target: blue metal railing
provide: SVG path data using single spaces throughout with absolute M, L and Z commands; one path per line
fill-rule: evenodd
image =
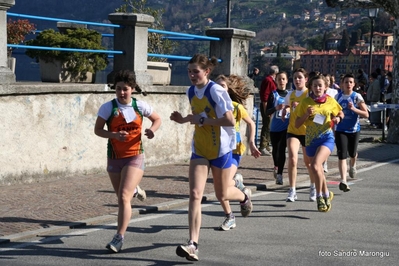
M 92 22 L 76 20 L 63 19 L 47 17 L 21 14 L 7 12 L 8 16 L 33 19 L 52 21 L 60 22 L 64 22 L 89 25 L 93 26 L 110 27 L 117 28 L 121 27 L 120 25 L 103 23 Z M 153 29 L 148 29 L 148 32 L 152 33 L 172 35 L 163 37 L 167 39 L 180 40 L 194 40 L 215 41 L 219 41 L 221 38 L 213 37 L 201 36 L 183 33 L 178 33 L 169 31 Z M 91 52 L 106 53 L 111 54 L 109 57 L 113 58 L 112 54 L 119 54 L 123 54 L 123 51 L 101 50 L 73 49 L 75 48 L 61 48 L 49 47 L 37 46 L 17 45 L 7 44 L 7 47 L 14 48 L 53 50 L 75 52 Z M 160 54 L 148 53 L 148 57 L 154 57 L 171 59 L 178 60 L 183 60 L 185 61 L 190 60 L 191 56 L 184 56 L 172 55 Z M 114 34 L 102 34 L 103 37 L 114 37 Z M 220 58 L 218 62 L 221 62 Z
M 119 54 L 123 54 L 123 51 L 103 50 L 84 49 L 70 48 L 50 47 L 41 46 L 21 45 L 16 45 L 10 44 L 6 47 L 17 48 L 31 49 L 48 50 L 60 51 L 75 52 L 81 52 L 96 53 L 100 53 Z

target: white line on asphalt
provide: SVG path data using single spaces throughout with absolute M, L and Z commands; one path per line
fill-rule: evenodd
M 0 248 L 0 252 L 5 252 L 19 249 L 23 248 L 37 244 L 41 244 L 46 243 L 63 238 L 66 236 L 76 236 L 88 234 L 97 231 L 116 226 L 116 223 L 110 223 L 112 224 L 103 225 L 96 228 L 88 229 L 84 230 L 76 229 L 73 229 L 79 232 L 72 232 L 65 234 L 61 237 L 57 236 L 51 237 L 45 237 L 44 239 L 36 240 L 28 242 L 25 242 L 21 244 L 16 244 L 10 247 L 6 248 Z M 154 219 L 160 218 L 179 213 L 186 212 L 189 208 L 182 208 L 184 209 L 172 210 L 167 213 L 147 215 L 138 218 L 134 218 L 130 220 L 129 224 Z M 399 159 L 395 159 L 390 161 L 380 163 L 364 168 L 358 170 L 358 173 L 364 172 L 370 170 L 389 164 L 399 162 Z M 264 192 L 258 192 L 253 194 L 252 197 L 256 197 L 263 196 L 268 194 L 277 193 L 281 192 L 267 191 Z M 215 202 L 213 203 L 203 204 L 201 208 L 206 208 L 219 203 Z M 360 181 L 361 179 L 355 180 Z
M 0 252 L 5 252 L 20 249 L 37 244 L 42 244 L 57 240 L 66 237 L 84 235 L 98 231 L 106 229 L 117 226 L 117 222 L 99 226 L 95 228 L 89 229 L 72 229 L 76 231 L 74 231 L 69 233 L 63 234 L 63 236 L 46 237 L 42 239 L 26 242 L 20 244 L 16 244 L 10 247 L 6 248 L 0 248 Z M 130 220 L 129 224 L 131 224 L 149 220 L 163 218 L 161 217 L 166 217 L 172 215 L 182 213 L 188 211 L 188 207 L 180 209 L 172 210 L 167 213 L 146 215 L 138 218 L 134 218 Z M 276 193 L 272 191 L 265 191 L 267 192 L 254 193 L 251 197 L 256 197 L 263 196 L 269 194 Z M 202 209 L 213 206 L 219 202 L 213 202 L 206 204 L 202 204 Z

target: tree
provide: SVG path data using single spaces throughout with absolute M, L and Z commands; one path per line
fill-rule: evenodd
M 147 3 L 147 0 L 123 0 L 124 4 L 120 7 L 115 10 L 117 12 L 128 12 L 144 14 L 150 15 L 154 17 L 153 29 L 164 30 L 164 25 L 162 21 L 162 16 L 164 12 L 164 9 L 155 9 L 150 7 L 146 7 Z M 155 33 L 148 33 L 148 52 L 158 54 L 169 54 L 173 51 L 177 44 L 167 39 L 164 39 L 161 34 Z M 149 61 L 166 61 L 166 58 L 161 58 L 149 57 Z
M 393 21 L 394 25 L 393 29 L 394 42 L 393 46 L 394 60 L 393 72 L 394 77 L 393 80 L 393 84 L 392 103 L 399 104 L 399 82 L 398 78 L 399 74 L 399 43 L 398 39 L 399 33 L 399 0 L 373 0 L 369 1 L 347 0 L 344 1 L 340 0 L 326 0 L 327 5 L 330 7 L 337 7 L 342 9 L 353 8 L 382 8 L 391 15 L 394 19 Z M 392 109 L 390 120 L 390 127 L 388 133 L 387 141 L 391 143 L 399 143 L 399 110 Z
M 338 51 L 342 53 L 346 52 L 349 48 L 349 43 L 350 41 L 349 36 L 346 29 L 344 29 L 342 34 L 342 38 L 340 44 L 338 48 Z
M 19 44 L 24 42 L 26 35 L 30 34 L 36 30 L 36 26 L 28 20 L 26 19 L 22 20 L 18 19 L 16 22 L 10 19 L 7 23 L 7 43 L 10 44 Z M 8 48 L 7 51 L 9 56 L 11 56 L 12 48 Z
M 349 47 L 351 48 L 355 46 L 358 42 L 360 38 L 359 33 L 359 31 L 352 31 L 351 34 L 350 42 L 349 43 Z
M 327 49 L 327 45 L 328 37 L 327 32 L 324 32 L 323 39 L 323 50 L 329 50 Z
M 306 44 L 307 42 L 308 47 L 307 48 L 309 51 L 314 50 L 322 50 L 324 46 L 323 43 L 323 37 L 319 35 L 314 38 L 307 39 Z

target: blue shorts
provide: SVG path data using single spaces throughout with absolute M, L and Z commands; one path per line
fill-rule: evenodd
M 242 158 L 242 155 L 236 154 L 233 153 L 232 156 L 232 164 L 233 164 L 238 167 Z
M 331 134 L 326 134 L 320 138 L 313 139 L 309 146 L 306 146 L 306 155 L 309 157 L 314 157 L 318 148 L 321 146 L 325 146 L 330 149 L 330 152 L 332 152 L 335 146 L 335 140 L 333 135 Z
M 230 168 L 232 164 L 232 152 L 230 152 L 218 158 L 210 160 L 208 160 L 210 165 L 213 166 L 218 167 L 216 168 L 226 169 Z M 205 159 L 207 158 L 192 153 L 191 158 L 192 159 L 190 160 L 202 158 Z

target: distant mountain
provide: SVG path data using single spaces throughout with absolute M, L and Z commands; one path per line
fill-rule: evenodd
M 290 0 L 231 0 L 230 25 L 234 28 L 238 28 L 256 32 L 256 37 L 252 40 L 250 49 L 254 54 L 259 53 L 260 49 L 271 43 L 279 43 L 284 46 L 297 45 L 308 48 L 308 44 L 319 43 L 325 34 L 341 34 L 343 29 L 347 29 L 349 34 L 358 29 L 362 24 L 362 30 L 366 32 L 369 30 L 369 21 L 366 10 L 342 10 L 329 8 L 323 0 L 304 0 L 300 1 Z M 201 35 L 205 35 L 206 28 L 221 28 L 226 27 L 226 20 L 227 0 L 175 0 L 171 1 L 153 0 L 147 0 L 148 6 L 157 9 L 163 8 L 165 11 L 162 18 L 166 30 Z M 121 0 L 70 0 L 66 1 L 56 0 L 15 0 L 16 4 L 9 12 L 66 19 L 96 22 L 107 22 L 108 14 L 113 12 L 125 2 Z M 186 41 L 177 47 L 173 54 L 184 55 L 191 55 L 196 52 L 204 52 L 208 50 L 207 42 Z M 31 21 L 37 24 L 39 30 L 57 27 L 55 22 L 32 20 Z M 376 20 L 376 30 L 388 32 L 387 25 L 379 28 L 380 22 Z M 390 19 L 380 19 L 388 24 Z M 109 32 L 113 29 L 100 29 Z
M 107 19 L 107 15 L 122 4 L 122 1 L 104 0 L 70 0 L 66 1 L 54 0 L 15 0 L 15 6 L 9 9 L 9 12 L 33 15 L 67 19 L 76 20 L 94 21 L 99 22 Z
M 349 12 L 328 8 L 324 1 L 318 0 L 303 0 L 299 5 L 297 0 L 249 0 L 245 1 L 231 0 L 232 7 L 230 23 L 231 27 L 254 31 L 258 34 L 253 43 L 257 49 L 263 46 L 268 42 L 284 42 L 288 44 L 297 44 L 304 45 L 306 39 L 316 34 L 322 35 L 320 23 L 313 19 L 303 20 L 307 12 L 310 18 L 316 14 L 321 17 L 330 12 L 342 15 Z M 167 30 L 203 35 L 205 30 L 210 27 L 226 27 L 227 0 L 178 0 L 170 1 L 148 0 L 148 5 L 156 9 L 164 8 L 163 22 Z M 10 12 L 49 17 L 98 22 L 107 21 L 107 16 L 124 3 L 122 0 L 115 1 L 105 0 L 71 0 L 67 1 L 47 0 L 16 0 L 16 5 L 9 10 Z M 37 23 L 39 29 L 55 27 L 55 22 L 32 20 L 32 22 Z

